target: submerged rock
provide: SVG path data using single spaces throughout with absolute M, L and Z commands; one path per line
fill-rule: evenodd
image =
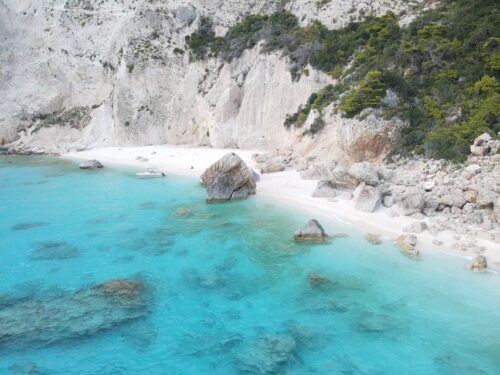
M 96 169 L 103 168 L 103 165 L 97 160 L 90 160 L 80 163 L 79 168 L 82 169 Z
M 367 233 L 366 235 L 365 233 L 365 239 L 369 242 L 375 245 L 381 244 L 382 242 L 380 238 L 380 235 L 378 234 Z
M 417 238 L 415 235 L 411 234 L 409 235 L 403 235 L 397 238 L 396 240 L 396 244 L 403 250 L 410 255 L 415 257 L 419 255 L 419 251 L 415 249 L 415 247 L 417 243 Z
M 251 195 L 255 194 L 256 184 L 252 172 L 240 157 L 234 153 L 228 153 L 222 158 L 207 169 L 201 176 L 201 183 L 207 190 L 207 202 L 221 202 L 231 200 L 244 199 Z
M 25 223 L 20 223 L 16 224 L 11 228 L 14 230 L 19 231 L 23 230 L 27 230 L 39 227 L 48 225 L 48 223 L 44 222 L 29 222 Z
M 257 374 L 273 374 L 282 373 L 287 364 L 289 364 L 294 357 L 296 349 L 296 343 L 294 339 L 291 335 L 283 334 L 274 334 L 272 335 L 266 335 L 257 339 L 255 342 L 249 344 L 249 347 L 237 356 L 237 364 L 240 371 L 244 373 Z
M 318 286 L 330 283 L 330 281 L 327 277 L 314 273 L 312 273 L 308 275 L 308 277 L 309 283 L 313 286 Z
M 295 231 L 294 238 L 297 241 L 325 242 L 328 236 L 319 222 L 315 219 L 311 219 L 308 223 L 308 225 L 301 229 Z
M 146 284 L 140 281 L 127 279 L 109 280 L 108 282 L 93 287 L 83 288 L 76 292 L 68 292 L 44 299 L 26 298 L 0 308 L 0 348 L 44 346 L 66 340 L 91 336 L 116 327 L 125 323 L 144 316 L 148 313 L 150 301 L 148 288 Z
M 473 271 L 478 272 L 482 272 L 486 271 L 487 267 L 487 261 L 486 257 L 482 255 L 479 255 L 475 258 L 474 258 L 472 262 L 469 266 L 469 268 Z
M 34 260 L 58 260 L 74 258 L 78 257 L 80 255 L 78 249 L 72 246 L 65 242 L 59 241 L 47 241 L 37 244 L 37 245 L 32 253 L 31 252 L 30 258 Z

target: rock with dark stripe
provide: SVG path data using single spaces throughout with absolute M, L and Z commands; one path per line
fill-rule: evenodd
M 251 170 L 239 156 L 234 153 L 228 153 L 205 171 L 201 177 L 201 182 L 207 191 L 207 202 L 222 202 L 232 200 L 244 199 L 251 195 L 255 194 L 256 186 L 255 180 Z

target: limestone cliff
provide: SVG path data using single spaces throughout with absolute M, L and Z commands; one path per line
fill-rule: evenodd
M 282 126 L 286 115 L 295 111 L 311 94 L 332 81 L 331 77 L 311 69 L 297 81 L 292 80 L 287 59 L 279 53 L 262 54 L 258 45 L 230 63 L 215 59 L 202 62 L 191 62 L 185 50 L 185 37 L 196 29 L 201 16 L 210 16 L 219 34 L 250 13 L 272 12 L 283 8 L 294 13 L 304 25 L 317 18 L 330 27 L 339 27 L 370 14 L 383 14 L 386 10 L 401 11 L 412 4 L 406 1 L 370 0 L 329 1 L 283 0 L 214 0 L 146 1 L 122 0 L 0 0 L 0 144 L 13 142 L 16 148 L 55 152 L 109 145 L 186 144 L 208 145 L 216 147 L 273 148 L 299 144 L 298 152 L 308 153 L 328 148 L 336 158 L 377 158 L 384 152 L 400 124 L 372 119 L 367 121 L 344 120 L 333 114 L 327 117 L 325 130 L 330 137 L 319 140 L 300 132 L 287 130 Z

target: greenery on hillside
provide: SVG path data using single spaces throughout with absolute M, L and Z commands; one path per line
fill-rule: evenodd
M 285 126 L 302 126 L 312 109 L 322 110 L 332 102 L 348 117 L 357 115 L 366 108 L 381 108 L 386 117 L 396 116 L 410 123 L 403 135 L 402 150 L 416 152 L 429 156 L 460 160 L 468 153 L 468 146 L 476 136 L 485 131 L 496 134 L 500 131 L 500 10 L 497 0 L 443 0 L 439 7 L 424 12 L 406 28 L 400 28 L 397 16 L 390 12 L 380 17 L 369 17 L 362 22 L 352 24 L 340 30 L 329 30 L 317 21 L 302 28 L 294 15 L 284 12 L 267 15 L 252 15 L 230 29 L 224 37 L 216 37 L 209 19 L 201 19 L 199 30 L 187 38 L 191 58 L 195 60 L 218 56 L 229 62 L 260 42 L 264 53 L 279 50 L 292 61 L 291 73 L 294 80 L 307 73 L 308 64 L 317 69 L 330 74 L 338 80 L 338 84 L 328 86 L 310 97 L 308 101 L 286 120 Z M 388 89 L 398 96 L 397 105 L 390 105 L 384 99 Z

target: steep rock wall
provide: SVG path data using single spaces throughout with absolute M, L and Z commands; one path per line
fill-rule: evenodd
M 333 28 L 369 13 L 381 14 L 388 9 L 403 9 L 404 3 L 379 0 L 342 2 L 333 0 L 319 7 L 314 1 L 228 0 L 213 1 L 53 0 L 46 1 L 0 0 L 0 93 L 3 99 L 0 103 L 0 143 L 10 142 L 19 137 L 15 144 L 19 148 L 61 152 L 66 150 L 111 145 L 140 145 L 164 143 L 208 145 L 218 147 L 273 148 L 303 141 L 299 132 L 289 132 L 282 126 L 287 113 L 293 113 L 310 94 L 332 81 L 329 77 L 312 69 L 297 82 L 292 82 L 287 61 L 279 53 L 261 54 L 258 46 L 244 53 L 242 57 L 226 64 L 216 60 L 190 63 L 183 38 L 197 28 L 197 19 L 202 15 L 212 17 L 219 34 L 249 13 L 271 12 L 284 8 L 295 13 L 304 24 L 318 18 Z

